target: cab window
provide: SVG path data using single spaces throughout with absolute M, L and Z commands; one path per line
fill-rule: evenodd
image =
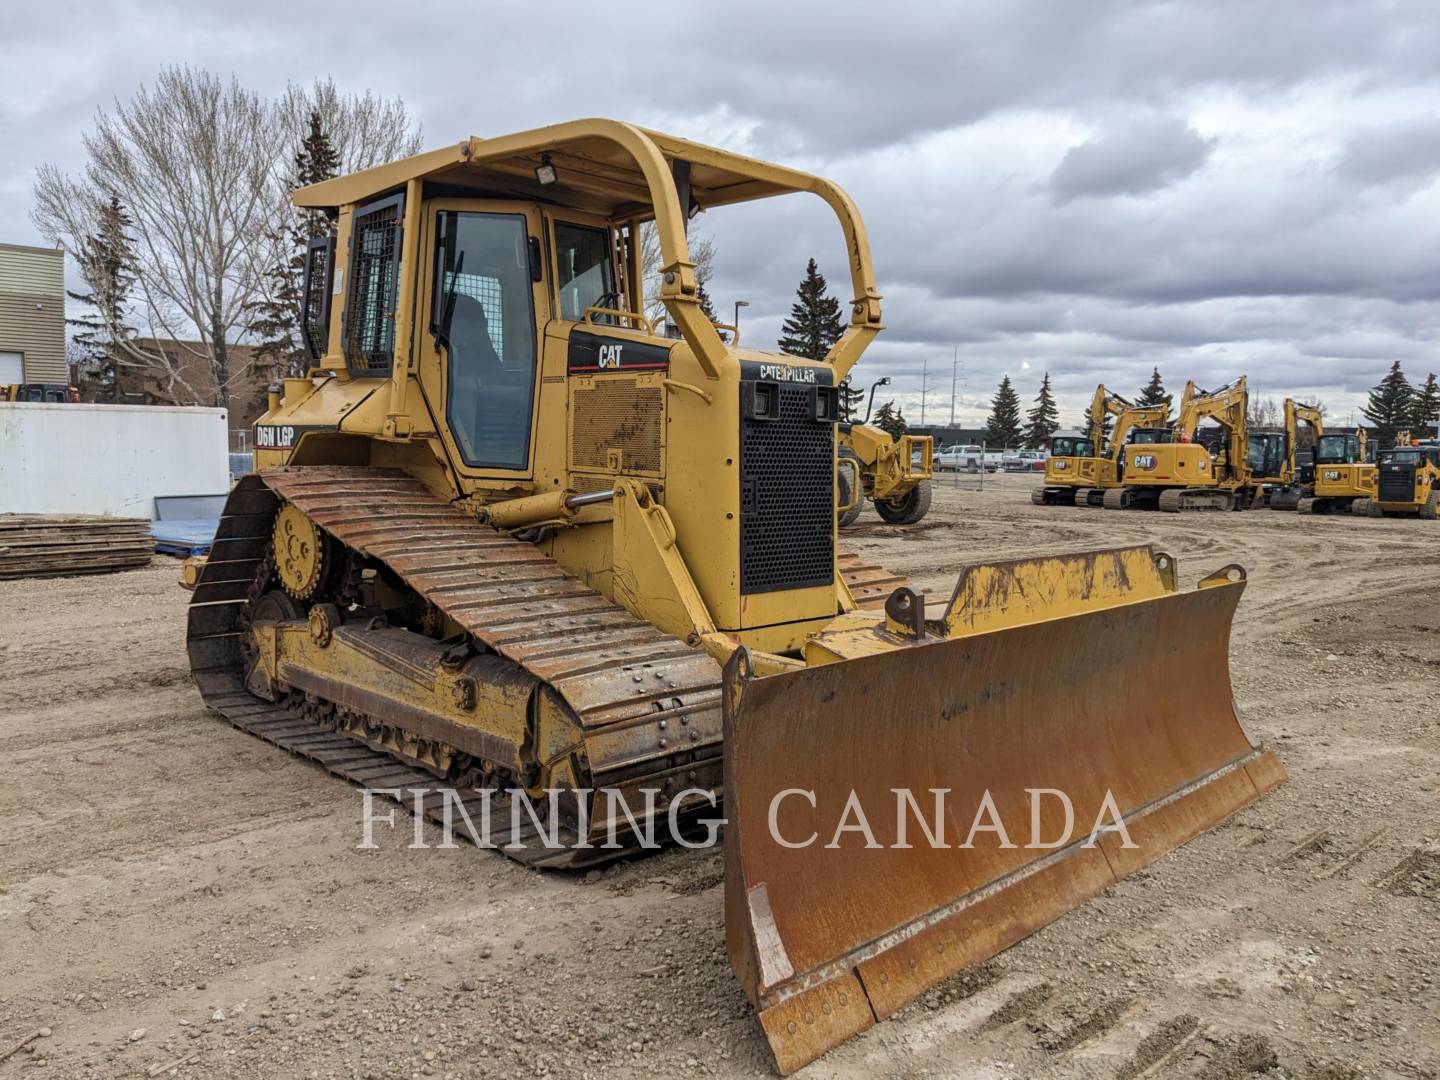
M 516 214 L 446 211 L 438 215 L 431 330 L 448 355 L 446 412 L 462 459 L 470 466 L 521 469 L 527 465 L 536 358 L 535 320 L 526 219 Z
M 587 308 L 594 306 L 612 307 L 616 304 L 608 232 L 604 229 L 565 223 L 555 223 L 556 271 L 560 318 L 572 321 L 581 321 Z

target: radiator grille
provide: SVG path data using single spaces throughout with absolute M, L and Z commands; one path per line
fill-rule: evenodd
M 834 582 L 834 424 L 815 421 L 810 388 L 779 382 L 779 416 L 766 420 L 742 415 L 740 546 L 741 593 L 746 594 L 812 587 Z
M 403 214 L 403 197 L 395 196 L 356 210 L 352 225 L 346 317 L 346 358 L 351 367 L 370 373 L 388 374 L 392 365 L 395 340 L 395 317 L 398 295 L 400 236 Z
M 1381 467 L 1378 486 L 1378 499 L 1383 502 L 1412 502 L 1415 497 L 1415 471 L 1412 465 L 1387 465 Z
M 661 387 L 639 385 L 635 378 L 605 378 L 596 380 L 592 386 L 574 386 L 572 393 L 572 453 L 573 469 L 609 470 L 609 451 L 618 449 L 621 453 L 621 470 L 626 473 L 660 474 L 662 453 L 663 393 Z

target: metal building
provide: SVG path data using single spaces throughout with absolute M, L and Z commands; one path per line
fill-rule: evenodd
M 63 255 L 62 250 L 0 243 L 0 385 L 20 383 L 69 383 L 69 375 L 65 352 L 65 307 Z

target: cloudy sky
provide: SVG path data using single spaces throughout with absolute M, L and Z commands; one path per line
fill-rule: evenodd
M 29 217 L 34 167 L 47 160 L 75 170 L 91 118 L 174 62 L 230 73 L 264 94 L 330 74 L 342 89 L 402 96 L 432 146 L 587 115 L 610 115 L 827 174 L 853 193 L 869 226 L 888 328 L 862 361 L 860 379 L 891 375 L 909 420 L 920 420 L 922 372 L 929 368 L 926 420 L 949 420 L 955 381 L 958 419 L 979 422 L 1001 374 L 1010 373 L 1028 404 L 1047 369 L 1072 423 L 1098 380 L 1129 395 L 1157 364 L 1169 385 L 1219 383 L 1243 372 L 1262 395 L 1320 398 L 1342 423 L 1395 358 L 1416 381 L 1440 364 L 1440 6 L 1429 2 L 1290 0 L 1193 3 L 856 3 L 553 3 L 495 3 L 348 3 L 342 23 L 296 0 L 48 2 L 0 4 L 0 241 L 40 242 Z M 840 231 L 820 201 L 794 196 L 702 216 L 718 252 L 711 292 L 722 311 L 744 298 L 746 339 L 773 343 L 808 255 L 848 300 Z

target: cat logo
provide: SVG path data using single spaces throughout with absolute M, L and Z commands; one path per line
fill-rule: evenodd
M 1133 463 L 1136 468 L 1149 470 L 1156 468 L 1156 456 L 1152 454 L 1137 454 L 1134 459 Z
M 598 366 L 602 369 L 617 369 L 621 367 L 621 360 L 622 346 L 618 344 L 603 344 L 598 347 Z
M 1336 481 L 1340 480 L 1341 476 L 1340 470 L 1336 469 L 1325 469 L 1323 472 L 1323 478 L 1328 481 Z
M 1069 465 L 1067 461 L 1059 460 L 1054 462 L 1054 465 L 1057 471 L 1068 469 Z

